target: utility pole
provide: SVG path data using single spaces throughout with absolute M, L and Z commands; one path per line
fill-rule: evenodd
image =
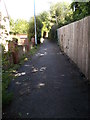
M 35 31 L 35 43 L 37 46 L 37 39 L 36 26 L 36 21 L 35 8 L 35 0 L 34 1 L 34 19 Z

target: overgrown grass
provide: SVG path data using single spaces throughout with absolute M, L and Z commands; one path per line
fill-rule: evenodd
M 39 45 L 38 45 L 34 47 L 30 50 L 30 54 L 32 55 L 35 54 L 38 49 L 39 49 Z
M 11 71 L 6 71 L 2 73 L 2 103 L 3 107 L 11 102 L 11 101 L 13 97 L 13 93 L 8 93 L 7 90 L 8 87 L 12 78 L 13 78 L 13 75 L 9 72 Z
M 10 104 L 13 99 L 13 93 L 12 92 L 8 92 L 8 88 L 12 79 L 15 78 L 15 74 L 14 73 L 18 70 L 20 66 L 24 64 L 24 62 L 28 60 L 29 57 L 35 54 L 39 47 L 39 45 L 38 45 L 34 47 L 33 47 L 28 54 L 24 55 L 23 57 L 18 64 L 14 64 L 12 67 L 7 70 L 2 70 L 2 103 L 3 107 L 5 107 L 9 104 Z M 6 65 L 6 62 L 5 63 Z

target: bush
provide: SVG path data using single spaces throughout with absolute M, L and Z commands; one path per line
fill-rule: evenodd
M 13 97 L 13 93 L 9 92 L 11 93 L 7 92 L 7 89 L 9 85 L 12 78 L 13 78 L 11 73 L 7 71 L 5 72 L 3 72 L 2 75 L 2 103 L 3 107 L 11 102 Z
M 41 32 L 43 25 L 41 21 L 37 15 L 36 20 L 36 25 L 37 39 L 37 43 L 40 43 L 41 33 Z M 34 22 L 34 18 L 32 18 L 29 23 L 29 27 L 28 34 L 29 40 L 31 40 L 31 38 L 35 36 L 35 29 Z
M 23 61 L 27 61 L 28 60 L 28 56 L 29 58 L 31 54 L 32 55 L 36 52 L 39 47 L 39 45 L 36 46 L 32 48 L 34 49 L 31 49 L 29 53 L 25 55 L 24 55 L 19 64 L 15 64 L 14 66 L 9 68 L 10 69 L 4 70 L 6 69 L 2 70 L 2 103 L 3 107 L 5 107 L 9 104 L 10 104 L 13 99 L 13 93 L 12 92 L 8 92 L 8 88 L 12 79 L 15 78 L 14 74 L 12 73 L 15 73 L 18 68 L 25 62 Z
M 2 93 L 2 103 L 3 107 L 4 107 L 10 103 L 12 101 L 13 97 L 13 93 L 11 92 L 9 93 L 5 90 L 3 90 Z
M 73 21 L 76 21 L 81 19 L 85 17 L 90 15 L 90 1 L 88 2 L 72 2 L 71 4 L 71 8 L 73 12 L 72 19 L 73 17 Z M 75 10 L 74 12 L 74 8 L 75 6 Z
M 12 52 L 9 51 L 5 53 L 2 52 L 2 66 L 3 70 L 6 70 L 13 66 L 13 59 Z
M 57 25 L 53 25 L 49 33 L 49 39 L 57 41 L 57 30 L 58 26 Z

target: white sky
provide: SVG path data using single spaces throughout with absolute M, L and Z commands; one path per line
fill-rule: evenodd
M 9 14 L 11 18 L 15 19 L 15 20 L 19 18 L 29 20 L 31 16 L 32 17 L 34 14 L 34 0 L 4 0 Z M 70 2 L 72 1 L 70 0 L 35 0 L 36 11 L 36 15 L 37 14 L 41 12 L 47 10 L 45 11 L 49 10 L 51 1 L 53 3 L 64 1 L 71 3 Z

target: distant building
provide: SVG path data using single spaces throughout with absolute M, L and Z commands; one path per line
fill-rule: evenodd
M 18 45 L 27 45 L 28 43 L 28 39 L 27 34 L 19 34 L 15 35 L 19 38 L 18 41 Z
M 4 0 L 0 0 L 0 44 L 3 44 L 5 47 L 6 51 L 8 51 L 8 45 L 7 41 L 10 40 L 9 36 L 10 28 L 9 21 L 9 17 L 8 12 L 6 6 L 4 2 Z

